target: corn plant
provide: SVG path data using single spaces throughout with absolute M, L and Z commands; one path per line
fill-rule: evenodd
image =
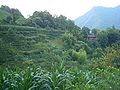
M 46 71 L 41 69 L 41 68 L 36 66 L 34 67 L 29 67 L 25 69 L 22 70 L 18 68 L 12 70 L 10 69 L 2 70 L 4 69 L 0 68 L 0 90 L 120 90 L 120 69 L 118 69 L 111 67 L 107 67 L 106 69 L 98 68 L 97 68 L 93 70 L 81 70 L 77 68 L 73 68 L 67 69 L 64 67 L 64 63 L 59 64 L 61 65 L 54 65 L 50 71 Z

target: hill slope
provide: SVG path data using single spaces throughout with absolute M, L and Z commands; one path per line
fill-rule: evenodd
M 12 24 L 14 22 L 15 23 L 19 21 L 19 19 L 24 18 L 24 17 L 18 9 L 10 8 L 7 6 L 2 5 L 0 8 L 0 23 L 3 24 Z M 15 20 L 12 20 L 13 19 Z
M 0 20 L 1 20 L 10 15 L 9 13 L 0 9 Z
M 92 28 L 105 29 L 110 27 L 114 25 L 116 28 L 120 28 L 120 12 L 119 14 L 120 10 L 120 4 L 119 6 L 112 8 L 100 7 L 102 6 L 95 7 L 93 8 L 85 14 L 83 16 L 79 17 L 76 19 L 75 20 L 76 25 L 80 26 L 81 27 L 86 26 L 90 28 Z

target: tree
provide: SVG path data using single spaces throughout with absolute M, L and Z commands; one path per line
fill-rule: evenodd
M 113 44 L 115 45 L 111 47 L 107 47 L 105 50 L 105 52 L 101 59 L 101 64 L 105 66 L 119 67 L 118 68 L 120 67 L 120 43 L 117 44 Z
M 2 20 L 2 23 L 5 24 L 11 24 L 12 22 L 12 17 L 10 16 L 8 16 Z
M 118 42 L 119 40 L 120 42 L 120 32 L 117 30 L 109 30 L 107 37 L 108 37 L 108 44 L 111 45 L 114 43 Z
M 107 38 L 108 33 L 106 31 L 102 31 L 97 34 L 97 38 L 98 42 L 102 48 L 104 48 L 108 46 L 108 36 Z
M 66 32 L 65 31 L 65 35 L 64 33 L 62 37 L 61 37 L 64 43 L 65 47 L 70 49 L 71 47 L 72 49 L 76 41 L 76 39 L 73 35 L 72 33 Z
M 82 30 L 81 34 L 83 35 L 83 40 L 85 40 L 86 42 L 88 34 L 90 33 L 90 29 L 87 27 L 83 27 Z
M 11 10 L 8 6 L 4 5 L 1 5 L 1 10 L 5 11 L 9 13 L 11 12 Z
M 20 17 L 24 17 L 23 16 L 19 10 L 17 9 L 7 7 L 9 6 L 4 6 L 2 5 L 0 9 L 6 12 L 8 15 L 7 14 L 3 21 L 3 23 L 7 24 L 5 23 L 10 24 L 16 24 L 16 22 Z
M 23 16 L 19 10 L 17 9 L 11 9 L 12 20 L 12 24 L 16 24 L 16 20 L 20 18 L 20 17 L 24 17 Z

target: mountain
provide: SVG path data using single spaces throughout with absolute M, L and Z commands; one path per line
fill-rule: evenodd
M 85 26 L 92 29 L 95 28 L 100 29 L 104 29 L 112 27 L 113 25 L 117 28 L 120 28 L 120 5 L 118 6 L 113 8 L 109 8 L 100 6 L 94 7 L 89 11 L 82 16 L 81 16 L 76 19 L 75 20 L 75 24 L 81 27 Z

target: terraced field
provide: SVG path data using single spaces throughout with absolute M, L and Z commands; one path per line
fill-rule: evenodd
M 5 37 L 6 39 L 6 36 L 8 41 L 8 38 L 16 37 L 16 40 L 12 40 L 16 42 L 11 43 L 12 41 L 9 42 L 13 45 L 11 46 L 13 46 L 17 47 L 18 51 L 21 55 L 20 56 L 19 55 L 20 59 L 25 60 L 39 60 L 39 62 L 46 63 L 42 57 L 45 57 L 40 54 L 49 48 L 46 48 L 47 46 L 52 48 L 53 47 L 56 45 L 53 45 L 55 40 L 56 40 L 56 38 L 60 37 L 64 32 L 65 31 L 51 29 L 49 30 L 41 28 L 30 27 L 26 26 L 22 26 L 6 25 L 0 25 L 0 37 Z M 10 37 L 7 37 L 8 36 Z

